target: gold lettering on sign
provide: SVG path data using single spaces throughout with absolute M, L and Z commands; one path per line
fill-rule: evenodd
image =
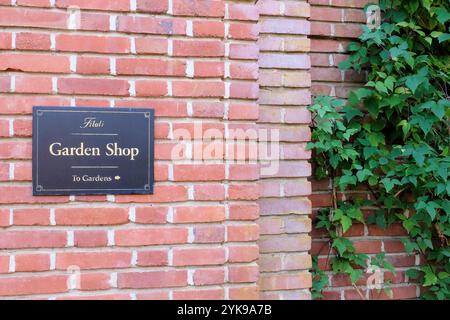
M 82 128 L 99 128 L 104 127 L 104 121 L 100 120 L 96 120 L 96 118 L 94 117 L 86 117 L 84 120 L 83 124 L 79 127 Z
M 139 148 L 120 148 L 117 143 L 110 143 L 106 145 L 107 150 L 106 155 L 109 156 L 125 156 L 130 157 L 130 160 L 134 160 L 137 155 L 138 157 L 139 152 Z
M 53 156 L 101 156 L 101 149 L 97 147 L 87 147 L 82 141 L 78 147 L 63 147 L 60 142 L 55 142 L 49 145 L 49 153 Z M 123 148 L 118 145 L 118 143 L 108 143 L 106 146 L 106 150 L 104 154 L 109 157 L 114 156 L 123 157 L 127 157 L 131 160 L 135 160 L 135 158 L 140 154 L 139 148 L 134 147 L 134 148 L 123 147 Z
M 61 143 L 57 142 L 53 143 L 49 146 L 49 152 L 54 156 L 100 156 L 100 148 L 97 148 L 85 147 L 83 142 L 81 143 L 79 147 L 62 147 Z

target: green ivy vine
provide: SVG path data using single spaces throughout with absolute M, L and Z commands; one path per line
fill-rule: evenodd
M 381 0 L 379 5 L 382 15 L 382 23 L 377 29 L 365 26 L 358 42 L 351 43 L 348 48 L 350 57 L 339 65 L 340 69 L 367 73 L 367 81 L 364 86 L 350 93 L 347 100 L 320 95 L 309 109 L 314 115 L 312 141 L 307 147 L 314 151 L 315 175 L 317 179 L 332 179 L 332 207 L 319 211 L 315 220 L 315 227 L 326 230 L 330 246 L 336 253 L 328 256 L 333 273 L 348 275 L 354 287 L 369 265 L 375 265 L 385 270 L 395 271 L 393 266 L 386 261 L 383 253 L 373 257 L 356 252 L 352 241 L 343 235 L 356 223 L 375 224 L 384 229 L 395 223 L 400 223 L 410 236 L 402 241 L 408 253 L 420 255 L 424 260 L 423 266 L 407 270 L 408 277 L 421 282 L 423 299 L 450 299 L 450 248 L 450 91 L 450 2 L 446 0 Z M 314 298 L 320 298 L 322 289 L 326 286 L 325 274 L 319 270 L 315 259 L 313 274 L 314 281 L 312 293 Z M 369 196 L 363 197 L 356 190 L 366 190 Z M 340 191 L 346 194 L 345 200 L 339 196 Z M 366 218 L 364 212 L 370 212 Z

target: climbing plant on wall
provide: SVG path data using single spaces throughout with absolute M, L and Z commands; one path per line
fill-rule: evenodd
M 393 223 L 400 223 L 410 236 L 402 241 L 408 253 L 421 255 L 424 261 L 421 267 L 407 271 L 408 277 L 421 282 L 423 299 L 450 299 L 450 246 L 450 66 L 450 2 L 446 0 L 381 0 L 379 4 L 382 14 L 382 24 L 376 28 L 365 26 L 359 41 L 348 45 L 350 57 L 338 66 L 343 70 L 353 70 L 367 73 L 367 81 L 363 87 L 350 93 L 347 100 L 323 96 L 318 97 L 309 109 L 314 113 L 313 130 L 313 140 L 308 147 L 314 151 L 315 175 L 318 179 L 329 178 L 333 181 L 333 207 L 318 212 L 315 223 L 316 228 L 326 229 L 331 247 L 335 253 L 329 259 L 333 273 L 347 274 L 355 285 L 369 264 L 393 271 L 393 266 L 385 260 L 383 253 L 371 258 L 364 254 L 356 253 L 352 241 L 343 235 L 355 223 L 370 223 L 385 229 Z M 316 267 L 313 271 L 314 280 L 313 297 L 320 297 L 325 275 Z M 351 190 L 368 190 L 369 197 L 359 197 Z M 346 192 L 345 201 L 338 196 L 338 192 Z M 371 212 L 366 219 L 364 213 L 369 207 Z

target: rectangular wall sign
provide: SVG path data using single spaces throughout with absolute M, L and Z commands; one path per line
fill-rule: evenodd
M 65 107 L 33 107 L 33 195 L 128 194 L 152 194 L 154 178 L 153 173 L 154 153 L 154 109 L 97 108 Z

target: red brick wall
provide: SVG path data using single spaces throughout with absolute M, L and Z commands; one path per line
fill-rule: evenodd
M 352 72 L 342 72 L 336 66 L 346 58 L 345 49 L 350 41 L 359 35 L 361 31 L 361 24 L 366 22 L 366 17 L 362 8 L 368 3 L 374 1 L 362 0 L 310 0 L 311 8 L 311 59 L 312 95 L 329 95 L 346 98 L 349 90 L 358 87 L 364 78 Z M 417 265 L 419 261 L 418 257 L 407 255 L 399 239 L 406 234 L 400 226 L 395 225 L 385 231 L 373 226 L 355 225 L 346 233 L 354 242 L 357 251 L 372 256 L 385 251 L 387 259 L 396 267 L 396 274 L 384 273 L 385 280 L 392 282 L 393 299 L 407 299 L 417 297 L 418 289 L 416 285 L 409 283 L 405 271 L 411 266 Z M 312 255 L 319 255 L 319 264 L 329 275 L 329 286 L 324 293 L 324 299 L 361 299 L 360 295 L 352 286 L 348 278 L 343 276 L 334 276 L 329 272 L 330 268 L 326 263 L 329 250 L 324 234 L 314 229 L 313 234 Z M 313 215 L 321 207 L 331 206 L 330 181 L 313 181 L 313 194 L 310 198 L 313 206 Z M 365 286 L 367 279 L 362 279 L 358 284 L 361 294 L 367 299 L 384 299 L 389 298 L 386 294 L 368 290 Z
M 236 128 L 255 127 L 258 116 L 258 66 L 257 62 L 258 12 L 254 2 L 189 0 L 132 0 L 128 1 L 82 0 L 1 0 L 0 5 L 0 204 L 0 297 L 42 298 L 173 299 L 199 298 L 220 299 L 258 298 L 258 205 L 254 202 L 258 197 L 259 166 L 256 162 L 244 164 L 236 163 L 225 156 L 233 144 L 224 147 L 224 140 L 219 138 L 217 154 L 193 161 L 190 156 L 205 146 L 199 141 L 188 141 L 184 147 L 184 159 L 171 161 L 171 152 L 177 143 L 176 134 L 180 128 L 192 133 L 196 123 L 224 134 Z M 156 113 L 155 156 L 155 195 L 79 196 L 58 196 L 32 197 L 31 192 L 31 109 L 33 105 L 128 107 L 154 108 Z M 69 14 L 66 8 L 72 4 L 81 8 L 81 24 L 75 29 L 68 27 Z
M 308 270 L 311 266 L 311 258 L 308 252 L 311 246 L 311 239 L 308 234 L 311 229 L 311 203 L 307 197 L 311 192 L 311 186 L 307 179 L 312 172 L 309 162 L 310 152 L 305 151 L 306 142 L 310 140 L 309 124 L 311 120 L 310 114 L 306 107 L 311 102 L 310 60 L 308 54 L 310 43 L 309 38 L 310 24 L 307 20 L 310 14 L 310 7 L 307 1 L 269 1 L 260 0 L 258 4 L 260 12 L 260 36 L 258 42 L 261 53 L 259 57 L 260 73 L 259 81 L 260 87 L 260 114 L 258 122 L 260 129 L 278 129 L 280 140 L 279 149 L 280 159 L 277 172 L 266 172 L 262 169 L 266 167 L 262 164 L 260 186 L 260 218 L 261 236 L 259 242 L 261 255 L 259 261 L 261 273 L 260 285 L 263 299 L 310 299 L 311 276 Z

